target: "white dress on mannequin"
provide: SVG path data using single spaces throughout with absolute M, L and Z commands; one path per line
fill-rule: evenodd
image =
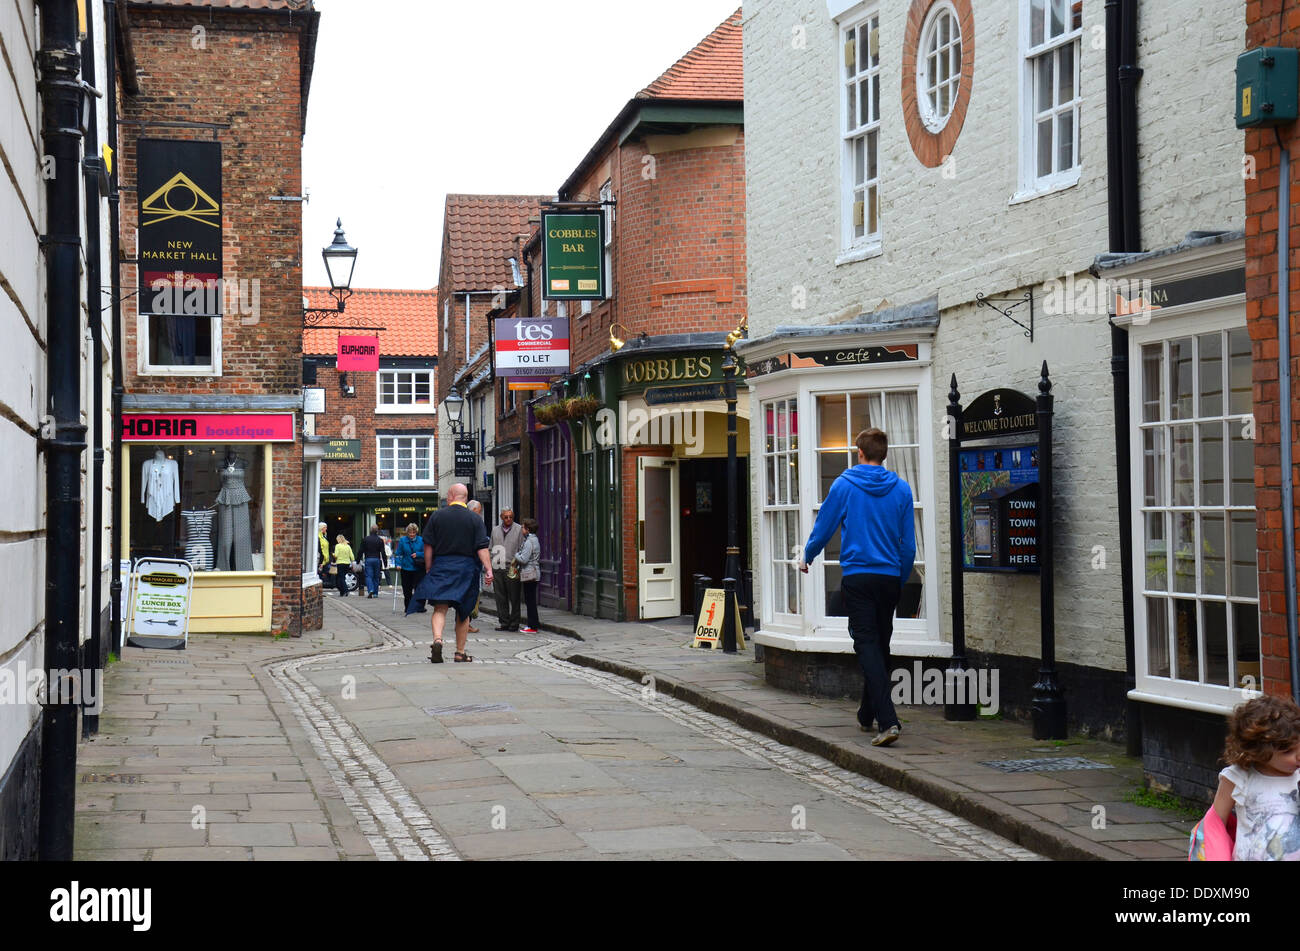
M 155 452 L 154 458 L 145 462 L 142 471 L 142 487 L 141 502 L 147 505 L 148 514 L 157 521 L 161 521 L 171 514 L 180 501 L 179 471 L 177 462 L 167 458 L 163 450 Z

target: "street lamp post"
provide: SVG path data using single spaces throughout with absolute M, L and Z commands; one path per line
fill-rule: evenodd
M 307 329 L 378 332 L 386 328 L 343 322 L 340 315 L 344 314 L 346 301 L 352 294 L 351 285 L 358 249 L 348 244 L 341 223 L 341 219 L 337 219 L 333 242 L 321 251 L 330 285 L 330 293 L 337 303 L 335 308 L 304 308 L 303 327 Z M 341 321 L 334 324 L 328 321 Z
M 724 377 L 724 395 L 727 407 L 727 543 L 723 585 L 725 593 L 723 635 L 723 652 L 737 653 L 736 621 L 738 610 L 736 587 L 742 578 L 738 533 L 737 415 L 736 360 L 733 344 L 743 336 L 743 326 L 727 334 L 723 367 Z

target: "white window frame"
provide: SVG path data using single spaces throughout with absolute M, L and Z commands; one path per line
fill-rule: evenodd
M 785 550 L 786 540 L 774 538 L 772 517 L 784 513 L 787 520 L 793 514 L 796 524 L 796 535 L 800 545 L 806 542 L 811 526 L 802 515 L 801 479 L 797 475 L 803 464 L 800 459 L 798 421 L 799 402 L 797 392 L 750 404 L 758 407 L 759 440 L 761 444 L 760 471 L 754 475 L 760 496 L 760 503 L 763 562 L 761 583 L 763 609 L 762 616 L 784 626 L 798 625 L 806 610 L 806 585 L 797 574 L 796 611 L 790 613 L 788 598 L 778 607 L 776 596 L 776 566 L 790 566 L 796 570 L 800 555 Z M 796 422 L 795 430 L 778 439 L 772 451 L 767 450 L 767 413 L 770 406 L 776 411 L 794 410 Z M 796 472 L 796 481 L 787 484 L 790 489 L 775 501 L 769 500 L 767 492 L 767 470 L 770 458 L 776 466 L 784 466 L 787 476 L 793 462 Z
M 1068 28 L 1056 38 L 1049 37 L 1050 25 L 1044 24 L 1044 42 L 1032 46 L 1032 27 L 1034 0 L 1021 0 L 1020 35 L 1020 147 L 1019 190 L 1011 201 L 1015 203 L 1074 186 L 1079 182 L 1082 170 L 1081 151 L 1082 139 L 1080 127 L 1083 102 L 1080 85 L 1084 29 L 1081 16 L 1079 28 Z M 1054 98 L 1060 87 L 1055 65 L 1061 49 L 1072 43 L 1074 47 L 1074 98 L 1045 110 L 1038 110 L 1037 94 L 1036 63 L 1042 56 L 1054 57 L 1053 77 Z M 1037 123 L 1050 113 L 1053 118 L 1053 162 L 1059 157 L 1058 126 L 1056 117 L 1068 111 L 1073 111 L 1073 163 L 1071 167 L 1040 176 L 1037 172 Z M 1072 16 L 1072 0 L 1064 0 L 1067 20 Z M 1044 17 L 1050 17 L 1051 0 L 1044 2 Z
M 880 114 L 871 114 L 866 124 L 857 122 L 861 118 L 860 89 L 877 90 L 871 101 L 883 101 L 886 94 L 882 86 L 886 78 L 880 53 L 883 44 L 880 38 L 880 11 L 873 6 L 839 24 L 839 52 L 836 69 L 839 78 L 836 86 L 839 109 L 841 219 L 841 252 L 837 265 L 880 254 L 883 240 L 882 205 L 880 196 L 882 159 Z M 855 63 L 853 76 L 846 75 L 845 56 L 850 33 L 864 26 L 869 28 L 874 21 L 877 39 L 876 52 L 867 54 L 874 59 L 864 70 L 861 46 L 855 46 Z M 863 142 L 863 184 L 855 182 L 855 151 L 858 140 Z M 857 236 L 855 218 L 859 190 L 863 196 L 863 235 Z M 876 176 L 870 176 L 870 145 L 873 135 L 876 147 Z M 875 188 L 876 231 L 870 231 L 872 188 Z M 856 105 L 850 110 L 850 97 Z
M 614 299 L 613 237 L 615 224 L 616 208 L 614 204 L 602 204 L 605 231 L 604 240 L 605 294 L 605 300 Z M 601 187 L 599 195 L 601 203 L 614 201 L 614 194 L 612 186 L 612 180 L 607 180 Z M 585 301 L 583 313 L 590 313 L 592 301 Z
M 305 459 L 303 465 L 304 496 L 303 501 L 303 528 L 304 550 L 302 554 L 302 587 L 305 588 L 324 583 L 316 571 L 316 565 L 319 560 L 318 523 L 319 525 L 320 459 Z
M 934 418 L 929 343 L 920 343 L 920 361 L 903 366 L 818 368 L 816 373 L 782 373 L 751 380 L 751 405 L 757 415 L 751 419 L 751 458 L 764 459 L 765 403 L 786 398 L 797 399 L 800 423 L 799 456 L 800 541 L 805 544 L 812 528 L 817 496 L 816 438 L 808 434 L 815 424 L 817 396 L 845 393 L 914 390 L 917 396 L 918 467 L 923 476 L 918 491 L 922 522 L 925 576 L 922 595 L 925 617 L 896 619 L 892 644 L 897 654 L 911 656 L 951 656 L 951 643 L 942 639 L 939 593 L 941 583 L 936 520 L 937 493 L 933 428 L 925 422 Z M 797 619 L 785 612 L 775 613 L 768 568 L 774 557 L 767 517 L 763 518 L 759 533 L 759 562 L 763 572 L 756 572 L 763 633 L 789 636 L 789 644 L 800 650 L 853 651 L 845 617 L 825 617 L 825 587 L 821 556 L 809 569 L 801 595 L 803 614 Z M 760 493 L 765 493 L 764 472 L 753 472 Z M 754 511 L 764 513 L 770 508 L 762 503 L 766 494 L 760 495 Z
M 390 435 L 376 436 L 376 486 L 428 486 L 436 483 L 435 437 L 427 434 L 412 434 L 410 435 Z M 424 479 L 383 479 L 381 455 L 386 441 L 393 441 L 394 463 L 394 474 L 398 471 L 397 458 L 396 454 L 402 447 L 396 443 L 410 439 L 412 454 L 412 469 L 414 473 L 414 452 L 420 442 L 426 443 L 429 455 L 428 467 L 429 475 Z
M 961 58 L 964 54 L 965 39 L 962 35 L 960 17 L 951 0 L 941 0 L 931 7 L 923 24 L 916 53 L 916 89 L 918 112 L 927 130 L 933 134 L 939 133 L 948 124 L 961 90 Z M 941 115 L 930 105 L 929 98 L 931 90 L 927 78 L 927 70 L 931 56 L 930 47 L 933 40 L 937 44 L 937 32 L 940 20 L 944 16 L 949 17 L 956 37 L 955 43 L 950 33 L 949 42 L 941 49 L 935 51 L 936 55 L 946 56 L 951 67 L 952 49 L 956 49 L 959 62 L 955 74 L 951 73 L 947 79 L 936 79 L 935 92 L 947 86 L 951 89 L 947 111 Z
M 1142 348 L 1146 345 L 1227 330 L 1246 329 L 1244 303 L 1217 303 L 1212 307 L 1195 306 L 1181 315 L 1163 315 L 1157 310 L 1154 319 L 1144 325 L 1134 323 L 1129 326 L 1129 373 L 1130 405 L 1133 416 L 1130 435 L 1133 549 L 1131 566 L 1135 585 L 1134 623 L 1135 637 L 1135 689 L 1129 694 L 1136 699 L 1223 714 L 1259 691 L 1247 691 L 1238 686 L 1223 686 L 1152 676 L 1149 669 L 1146 584 L 1144 461 L 1143 432 L 1150 427 L 1142 423 Z M 1180 597 L 1198 602 L 1217 599 L 1201 593 L 1202 581 L 1198 554 L 1197 593 L 1169 591 L 1167 601 Z M 1162 361 L 1166 378 L 1162 387 L 1162 420 L 1169 422 L 1169 391 L 1167 362 Z M 1165 446 L 1166 493 L 1172 491 L 1172 446 Z M 1229 609 L 1228 638 L 1230 671 L 1236 649 Z M 1205 634 L 1198 630 L 1198 667 L 1203 666 Z M 1224 389 L 1224 416 L 1230 418 L 1241 415 L 1230 411 L 1230 392 Z M 1194 484 L 1199 493 L 1199 453 L 1194 450 Z M 1230 380 L 1229 353 L 1223 353 L 1225 379 Z M 1196 529 L 1196 551 L 1202 552 L 1199 518 Z M 1230 472 L 1225 444 L 1225 481 L 1230 486 Z M 1173 498 L 1167 495 L 1167 505 L 1155 507 L 1163 511 L 1172 507 Z M 1224 505 L 1226 511 L 1245 511 L 1242 507 Z M 1232 601 L 1249 602 L 1253 599 L 1229 596 Z M 1225 524 L 1225 538 L 1230 539 L 1230 522 Z M 1259 604 L 1258 573 L 1254 603 Z M 1225 556 L 1225 572 L 1231 572 L 1230 562 Z M 1198 433 L 1194 446 L 1200 445 Z M 1167 532 L 1166 545 L 1171 545 Z
M 222 373 L 222 317 L 211 317 L 212 360 L 210 364 L 200 365 L 183 365 L 153 364 L 149 362 L 149 320 L 155 316 L 164 317 L 169 315 L 155 315 L 147 314 L 137 314 L 137 375 L 173 377 L 220 377 Z
M 438 409 L 435 400 L 436 383 L 433 370 L 425 369 L 390 369 L 378 371 L 376 378 L 376 404 L 375 413 L 381 415 L 434 415 Z M 429 390 L 429 404 L 383 403 L 384 377 L 395 377 L 409 373 L 412 377 L 411 385 L 412 399 L 414 395 L 415 377 L 421 375 L 427 378 Z M 394 380 L 394 387 L 400 386 L 399 381 Z

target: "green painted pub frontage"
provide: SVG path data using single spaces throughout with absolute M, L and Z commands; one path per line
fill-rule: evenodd
M 355 550 L 358 542 L 368 534 L 371 525 L 378 525 L 382 534 L 394 539 L 404 532 L 408 524 L 415 523 L 422 529 L 429 516 L 438 508 L 438 492 L 418 493 L 354 492 L 320 492 L 320 520 L 328 525 L 327 536 L 332 550 L 338 535 L 343 534 Z
M 749 523 L 749 402 L 743 382 L 737 385 L 737 484 L 727 485 L 727 410 L 724 395 L 725 333 L 696 333 L 638 338 L 581 366 L 551 393 L 532 402 L 529 434 L 535 449 L 536 498 L 543 550 L 542 603 L 590 616 L 619 620 L 645 620 L 693 614 L 694 576 L 705 575 L 720 588 L 726 553 L 728 491 L 736 492 L 741 526 Z M 749 567 L 749 532 L 740 532 L 741 565 Z

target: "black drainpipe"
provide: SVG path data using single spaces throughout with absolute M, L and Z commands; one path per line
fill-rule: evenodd
M 111 272 L 109 280 L 112 314 L 112 385 L 111 406 L 112 430 L 112 474 L 111 563 L 110 604 L 111 620 L 111 651 L 120 652 L 123 643 L 121 607 L 122 586 L 119 565 L 123 556 L 119 521 L 124 507 L 121 493 L 123 466 L 120 424 L 124 391 L 124 378 L 121 300 L 120 195 L 118 188 L 118 157 L 117 91 L 119 78 L 117 71 L 118 14 L 116 0 L 105 0 L 108 118 L 108 136 L 115 153 L 109 191 L 110 245 Z
M 103 166 L 98 139 L 98 118 L 96 97 L 88 96 L 87 140 L 85 144 L 87 316 L 91 339 L 92 395 L 92 450 L 91 493 L 87 509 L 90 538 L 90 559 L 93 581 L 89 589 L 90 611 L 90 634 L 85 646 L 82 668 L 83 676 L 95 670 L 94 676 L 101 677 L 106 654 L 102 621 L 102 580 L 104 508 L 104 461 L 102 350 L 103 298 L 101 267 L 100 216 L 100 170 Z M 87 15 L 87 38 L 82 42 L 82 64 L 84 74 L 92 84 L 97 75 L 94 53 L 95 39 L 93 16 Z M 97 694 L 91 699 L 83 691 L 83 698 L 96 700 L 96 706 L 83 708 L 82 737 L 88 737 L 99 732 L 98 702 L 103 699 Z
M 1137 33 L 1137 0 L 1105 0 L 1109 250 L 1118 254 L 1141 251 L 1140 236 L 1137 139 L 1137 81 L 1143 72 L 1136 65 Z M 1136 651 L 1134 620 L 1134 597 L 1132 516 L 1129 389 L 1128 330 L 1111 322 L 1113 389 L 1124 635 L 1126 664 L 1125 695 L 1135 689 Z M 1142 751 L 1141 705 L 1125 696 L 1127 754 L 1138 758 Z
M 43 712 L 39 834 L 39 856 L 42 861 L 66 861 L 72 858 L 75 805 L 75 783 L 78 705 L 62 695 L 70 679 L 53 672 L 77 670 L 79 657 L 80 523 L 81 519 L 80 466 L 87 428 L 81 424 L 80 377 L 71 369 L 81 367 L 81 148 L 80 109 L 83 96 L 78 49 L 78 18 L 75 0 L 41 0 L 41 45 L 38 58 L 42 107 L 41 135 L 44 155 L 53 159 L 53 174 L 46 182 L 47 224 L 40 241 L 45 256 L 46 282 L 48 419 L 43 420 L 41 445 L 46 455 L 47 493 L 46 538 L 45 659 L 49 692 Z

